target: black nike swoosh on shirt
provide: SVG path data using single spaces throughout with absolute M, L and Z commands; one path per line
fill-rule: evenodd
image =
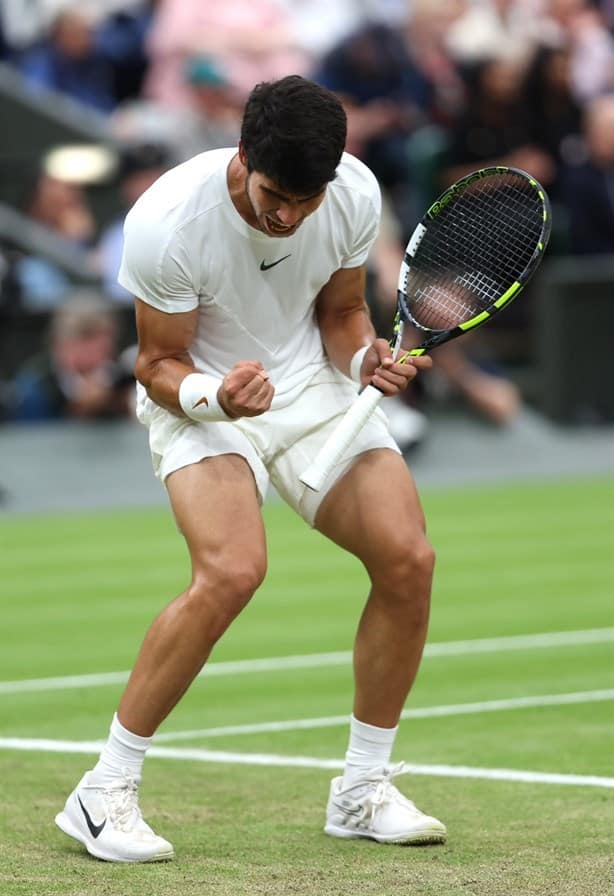
M 98 837 L 104 828 L 106 824 L 106 817 L 100 825 L 95 825 L 79 797 L 77 796 L 78 801 L 83 813 L 88 827 L 94 839 Z
M 267 271 L 291 256 L 291 253 L 270 264 L 266 264 L 264 260 L 260 263 L 260 271 Z

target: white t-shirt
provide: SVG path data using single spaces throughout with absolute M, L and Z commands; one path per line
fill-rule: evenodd
M 261 360 L 276 390 L 272 408 L 284 407 L 300 393 L 324 363 L 324 350 L 314 316 L 315 299 L 337 269 L 362 266 L 378 231 L 381 208 L 379 187 L 373 174 L 357 158 L 345 153 L 321 204 L 290 238 L 273 238 L 247 224 L 232 204 L 227 184 L 227 167 L 236 153 L 235 148 L 207 151 L 165 173 L 139 199 L 126 217 L 123 259 L 118 277 L 120 284 L 148 304 L 166 313 L 188 312 L 199 306 L 200 318 L 190 354 L 197 369 L 222 379 L 239 360 Z M 139 411 L 146 411 L 147 396 L 141 386 L 138 391 Z

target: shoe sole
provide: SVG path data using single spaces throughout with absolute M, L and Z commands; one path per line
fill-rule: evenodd
M 61 812 L 55 818 L 55 822 L 62 832 L 84 845 L 90 855 L 100 860 L 117 863 L 147 863 L 163 861 L 168 861 L 174 858 L 174 852 L 172 849 L 169 853 L 158 854 L 150 858 L 120 858 L 106 854 L 95 845 L 83 834 L 78 829 L 72 822 L 69 817 L 65 812 Z
M 393 835 L 375 835 L 371 833 L 357 831 L 331 825 L 326 825 L 324 831 L 327 835 L 343 839 L 369 839 L 383 844 L 410 845 L 418 845 L 441 844 L 445 843 L 446 839 L 446 833 L 441 831 L 422 831 Z

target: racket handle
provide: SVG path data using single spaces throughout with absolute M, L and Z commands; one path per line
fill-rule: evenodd
M 345 452 L 368 420 L 383 396 L 379 390 L 369 384 L 363 390 L 326 441 L 311 464 L 299 477 L 300 481 L 314 491 L 319 491 L 334 466 L 338 463 Z

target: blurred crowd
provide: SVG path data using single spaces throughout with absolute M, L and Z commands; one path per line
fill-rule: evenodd
M 104 353 L 97 342 L 98 366 L 115 391 L 107 402 L 80 403 L 68 394 L 77 380 L 64 372 L 57 351 L 58 333 L 90 339 L 92 327 L 133 301 L 115 281 L 122 247 L 122 214 L 166 168 L 207 149 L 237 144 L 243 102 L 255 83 L 294 72 L 312 78 L 339 94 L 348 113 L 348 149 L 371 166 L 383 189 L 386 214 L 370 264 L 370 300 L 376 325 L 384 336 L 395 300 L 399 258 L 418 217 L 447 184 L 481 165 L 510 164 L 530 172 L 547 188 L 555 211 L 550 253 L 561 255 L 614 254 L 614 0 L 336 0 L 162 0 L 5 0 L 0 7 L 0 59 L 22 75 L 28 90 L 38 95 L 51 89 L 100 114 L 121 150 L 112 173 L 123 210 L 111 221 L 99 222 L 89 202 L 87 177 L 54 167 L 46 157 L 24 186 L 21 211 L 73 249 L 99 280 L 98 299 L 75 290 L 69 273 L 51 259 L 29 251 L 0 258 L 0 306 L 50 314 L 51 326 L 42 357 L 28 359 L 11 384 L 6 414 L 13 419 L 35 419 L 72 414 L 91 416 L 130 413 L 129 404 L 114 393 L 125 376 L 116 372 L 121 340 L 106 338 Z M 499 347 L 485 329 L 473 337 L 438 349 L 436 372 L 423 379 L 433 392 L 461 396 L 482 416 L 498 424 L 511 421 L 519 408 L 521 393 L 500 367 Z M 32 401 L 36 371 L 54 379 L 56 402 Z M 408 402 L 419 406 L 424 397 L 414 392 Z M 81 304 L 85 325 L 74 326 Z M 417 415 L 415 434 L 423 432 Z

